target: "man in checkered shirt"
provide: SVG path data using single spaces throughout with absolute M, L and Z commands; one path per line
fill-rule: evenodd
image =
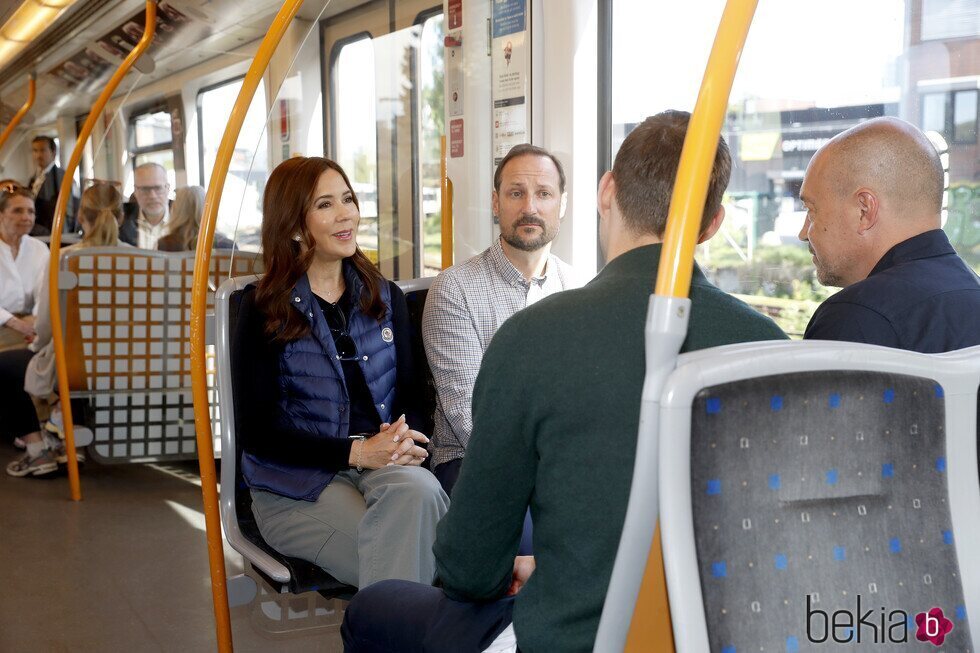
M 501 160 L 494 174 L 493 211 L 499 222 L 501 237 L 483 253 L 444 271 L 435 279 L 426 297 L 422 329 L 426 353 L 437 391 L 435 422 L 430 452 L 432 468 L 446 492 L 450 494 L 458 476 L 472 428 L 471 400 L 482 357 L 492 337 L 502 323 L 515 313 L 548 295 L 580 285 L 571 267 L 549 252 L 566 209 L 565 175 L 559 159 L 545 149 L 526 144 L 516 146 Z

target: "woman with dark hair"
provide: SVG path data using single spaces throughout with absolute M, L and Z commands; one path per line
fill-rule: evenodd
M 242 444 L 242 472 L 251 492 L 253 513 L 263 538 L 281 553 L 317 564 L 340 581 L 360 587 L 391 577 L 431 583 L 435 570 L 432 548 L 436 525 L 448 507 L 448 499 L 431 472 L 419 466 L 425 460 L 428 437 L 410 428 L 424 421 L 415 411 L 420 405 L 405 296 L 395 284 L 386 280 L 355 244 L 360 209 L 345 172 L 333 161 L 317 157 L 284 160 L 271 174 L 264 192 L 262 238 L 266 276 L 245 291 L 233 343 L 233 365 L 236 382 L 236 417 Z

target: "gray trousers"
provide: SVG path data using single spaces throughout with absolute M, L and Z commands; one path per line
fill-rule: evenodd
M 390 466 L 361 473 L 351 470 L 338 473 L 314 502 L 293 499 L 265 491 L 251 489 L 252 510 L 261 534 L 268 544 L 283 554 L 312 562 L 346 584 L 362 588 L 380 580 L 399 579 L 431 584 L 435 575 L 435 563 L 432 551 L 438 522 L 448 509 L 449 500 L 436 479 L 428 470 L 419 467 Z

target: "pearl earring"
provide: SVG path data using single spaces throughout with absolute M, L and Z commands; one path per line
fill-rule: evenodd
M 302 238 L 301 234 L 297 233 L 292 238 L 294 241 L 299 242 L 303 239 Z

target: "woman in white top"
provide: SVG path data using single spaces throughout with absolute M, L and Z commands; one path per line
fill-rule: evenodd
M 58 430 L 54 423 L 61 423 L 50 410 L 49 400 L 55 388 L 55 365 L 50 320 L 50 307 L 46 293 L 39 299 L 36 324 L 36 338 L 30 348 L 34 352 L 7 352 L 0 355 L 0 400 L 5 401 L 4 422 L 0 427 L 7 437 L 20 437 L 26 445 L 27 452 L 7 466 L 7 473 L 13 476 L 41 476 L 57 470 L 57 463 L 66 461 L 64 446 L 58 437 L 52 437 L 49 432 Z M 82 241 L 66 249 L 119 245 L 118 226 L 122 219 L 122 196 L 111 184 L 97 184 L 83 192 L 77 217 L 83 231 Z M 49 422 L 42 433 L 39 421 L 50 418 Z M 48 284 L 48 273 L 42 275 L 44 288 Z M 15 380 L 19 385 L 15 388 L 8 388 Z
M 32 313 L 40 290 L 40 283 L 48 266 L 49 250 L 45 244 L 27 235 L 34 226 L 35 218 L 34 197 L 28 190 L 21 188 L 11 188 L 0 193 L 0 351 L 17 348 L 24 348 L 35 336 Z

